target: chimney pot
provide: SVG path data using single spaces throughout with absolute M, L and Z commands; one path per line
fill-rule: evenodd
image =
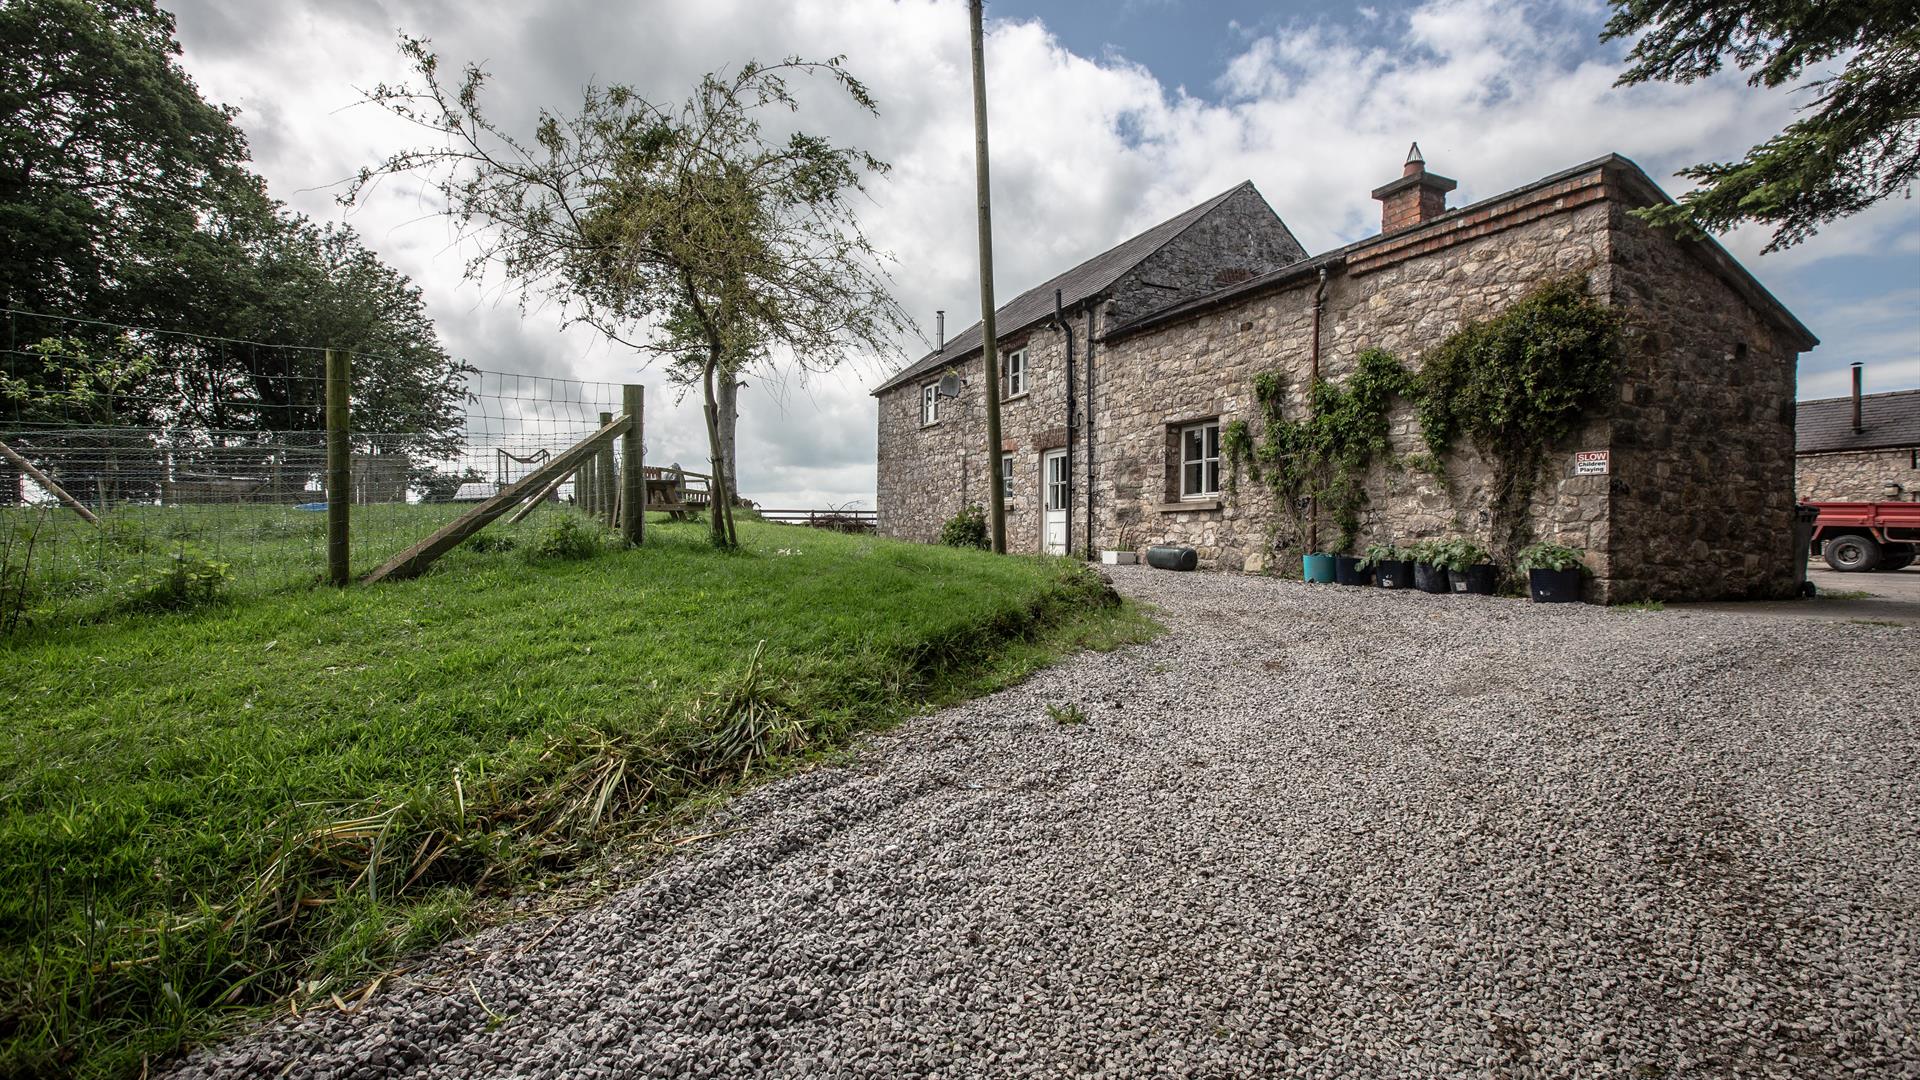
M 1455 180 L 1426 171 L 1424 159 L 1416 142 L 1411 145 L 1401 178 L 1373 190 L 1372 197 L 1382 202 L 1382 234 L 1392 233 L 1424 223 L 1446 213 L 1446 194 L 1458 186 Z
M 937 344 L 936 351 L 940 352 L 944 352 L 944 309 L 938 309 L 936 312 L 937 336 Z

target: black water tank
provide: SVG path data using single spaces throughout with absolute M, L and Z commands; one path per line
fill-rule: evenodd
M 1147 560 L 1150 566 L 1161 569 L 1184 571 L 1196 570 L 1197 564 L 1197 553 L 1194 548 L 1178 546 L 1154 546 L 1148 549 Z

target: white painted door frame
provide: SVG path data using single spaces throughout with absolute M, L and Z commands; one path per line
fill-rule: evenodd
M 1043 522 L 1041 550 L 1046 553 L 1065 555 L 1070 496 L 1070 465 L 1065 449 L 1046 450 L 1041 457 L 1041 475 Z

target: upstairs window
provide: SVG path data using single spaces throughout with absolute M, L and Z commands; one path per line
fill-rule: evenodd
M 939 418 L 939 405 L 938 382 L 923 384 L 921 406 L 923 426 L 931 425 L 937 422 Z
M 1181 478 L 1180 494 L 1182 499 L 1214 497 L 1220 494 L 1220 427 L 1217 419 L 1185 426 L 1180 432 Z
M 1006 354 L 1004 363 L 1003 394 L 1005 398 L 1017 397 L 1027 392 L 1027 352 L 1022 348 Z

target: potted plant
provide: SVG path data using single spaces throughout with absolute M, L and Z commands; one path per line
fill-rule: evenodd
M 1311 553 L 1303 556 L 1303 579 L 1310 583 L 1332 583 L 1335 579 L 1335 563 L 1334 556 L 1324 553 Z
M 1374 572 L 1365 557 L 1346 554 L 1335 555 L 1335 579 L 1338 584 L 1350 586 L 1364 586 L 1373 584 Z
M 1446 563 L 1445 541 L 1431 539 L 1417 542 L 1410 551 L 1414 561 L 1414 583 L 1418 590 L 1429 593 L 1446 593 L 1451 589 Z
M 1585 570 L 1584 553 L 1578 549 L 1551 543 L 1535 543 L 1521 550 L 1516 559 L 1516 568 L 1527 575 L 1531 600 L 1538 603 L 1575 602 L 1580 599 L 1582 579 Z
M 1485 595 L 1492 595 L 1495 591 L 1498 574 L 1497 567 L 1491 563 L 1491 555 L 1486 549 L 1464 538 L 1453 538 L 1438 545 L 1447 571 L 1452 592 Z
M 1392 544 L 1374 544 L 1367 547 L 1363 556 L 1357 563 L 1361 571 L 1371 571 L 1376 584 L 1382 588 L 1410 588 L 1413 583 L 1413 565 L 1407 552 Z

